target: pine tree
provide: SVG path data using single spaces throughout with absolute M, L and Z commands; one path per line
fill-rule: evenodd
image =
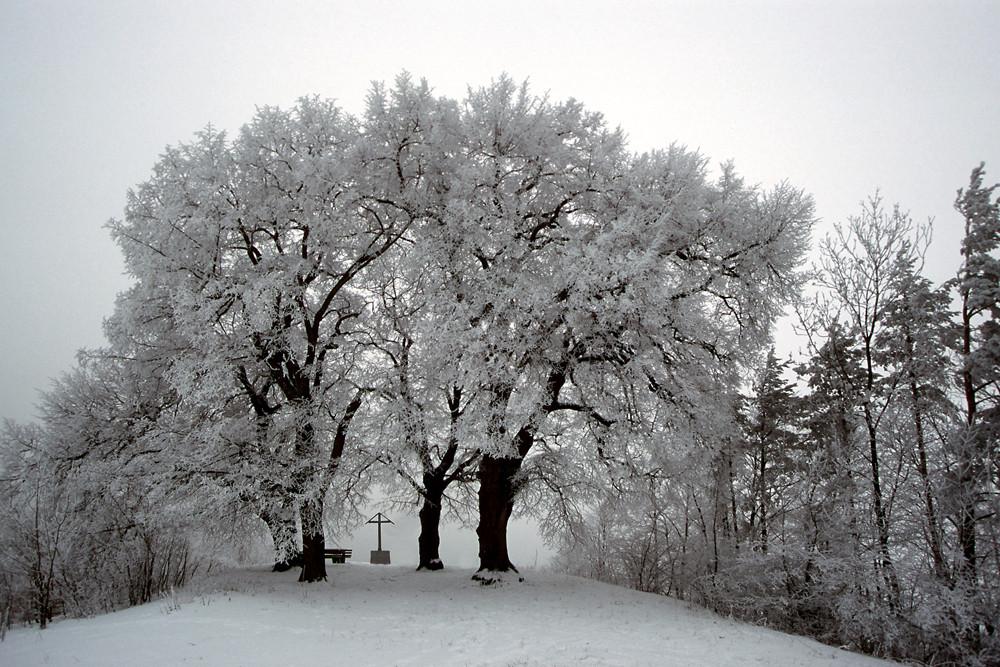
M 948 288 L 934 289 L 930 281 L 917 273 L 916 261 L 913 257 L 899 274 L 895 288 L 898 297 L 891 302 L 886 319 L 886 329 L 879 335 L 878 346 L 892 372 L 891 383 L 903 388 L 901 399 L 910 415 L 913 447 L 910 455 L 919 476 L 926 523 L 926 535 L 934 573 L 940 581 L 947 582 L 950 578 L 944 543 L 944 531 L 939 496 L 941 482 L 939 475 L 942 464 L 940 447 L 931 448 L 937 434 L 948 430 L 954 410 L 946 390 L 951 363 L 948 352 L 956 340 L 956 329 L 953 325 Z
M 795 394 L 794 384 L 783 376 L 791 365 L 792 361 L 778 362 L 772 346 L 752 394 L 748 399 L 747 438 L 747 456 L 750 464 L 748 536 L 763 553 L 768 551 L 769 524 L 774 521 L 776 497 L 795 474 L 795 453 L 801 442 L 799 422 L 802 416 L 802 399 Z
M 953 284 L 959 296 L 961 307 L 961 334 L 959 351 L 962 362 L 959 379 L 964 398 L 965 431 L 954 438 L 951 444 L 957 470 L 954 475 L 953 490 L 956 497 L 959 540 L 962 557 L 960 571 L 970 580 L 976 580 L 978 567 L 977 540 L 978 505 L 982 488 L 990 473 L 990 461 L 995 467 L 998 418 L 1000 369 L 1000 260 L 994 255 L 1000 247 L 1000 198 L 993 200 L 993 194 L 1000 184 L 984 188 L 985 164 L 980 164 L 971 173 L 969 186 L 958 191 L 955 206 L 964 218 L 965 234 L 961 249 L 963 264 Z

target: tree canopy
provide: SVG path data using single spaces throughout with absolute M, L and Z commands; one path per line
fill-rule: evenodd
M 980 165 L 955 200 L 967 231 L 956 279 L 937 287 L 920 273 L 931 231 L 877 196 L 819 244 L 820 266 L 804 271 L 814 213 L 810 197 L 786 182 L 769 188 L 747 183 L 730 162 L 713 169 L 705 157 L 678 144 L 639 155 L 629 150 L 624 133 L 574 99 L 555 102 L 504 76 L 453 101 L 403 73 L 392 85 L 374 84 L 358 116 L 321 97 L 302 98 L 291 109 L 263 108 L 233 135 L 210 127 L 164 152 L 110 228 L 134 281 L 106 323 L 108 347 L 90 352 L 44 396 L 41 426 L 7 425 L 0 434 L 0 499 L 13 509 L 0 521 L 1 591 L 43 625 L 67 599 L 79 613 L 140 601 L 184 579 L 213 542 L 267 542 L 280 569 L 301 561 L 301 581 L 325 580 L 328 531 L 358 524 L 358 509 L 375 496 L 420 516 L 419 567 L 441 569 L 439 523 L 449 517 L 476 525 L 480 582 L 491 583 L 516 570 L 507 546 L 507 522 L 518 512 L 535 516 L 568 571 L 699 601 L 723 611 L 882 655 L 913 659 L 966 661 L 1000 655 L 994 638 L 998 588 L 997 299 L 999 205 Z M 774 322 L 795 302 L 810 345 L 800 359 L 781 359 L 773 339 Z M 103 597 L 78 583 L 87 576 L 113 580 Z M 89 563 L 101 549 L 113 555 L 104 570 Z

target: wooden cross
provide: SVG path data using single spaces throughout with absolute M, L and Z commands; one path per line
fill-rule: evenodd
M 373 523 L 377 524 L 378 536 L 378 550 L 382 552 L 382 534 L 381 530 L 382 524 L 387 523 L 392 524 L 393 522 L 379 512 L 367 522 L 369 524 Z

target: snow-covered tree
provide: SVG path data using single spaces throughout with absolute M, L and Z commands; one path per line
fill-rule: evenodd
M 746 352 L 760 345 L 771 321 L 797 284 L 796 266 L 805 249 L 812 204 L 800 192 L 784 185 L 768 193 L 745 185 L 728 165 L 717 182 L 709 181 L 703 158 L 680 147 L 636 157 L 625 152 L 621 133 L 608 130 L 602 118 L 573 101 L 556 105 L 505 78 L 469 94 L 459 115 L 438 225 L 426 228 L 434 264 L 446 277 L 431 300 L 443 339 L 439 352 L 460 365 L 463 388 L 478 395 L 465 414 L 485 433 L 479 470 L 480 568 L 485 573 L 514 569 L 507 554 L 506 529 L 523 476 L 521 466 L 559 413 L 603 425 L 626 417 L 616 413 L 608 391 L 650 393 L 682 412 L 696 411 L 702 397 L 717 392 L 720 380 Z
M 37 621 L 42 629 L 50 621 L 59 602 L 58 583 L 62 568 L 62 555 L 71 534 L 72 512 L 72 499 L 59 478 L 59 472 L 44 448 L 42 430 L 34 425 L 23 426 L 7 422 L 0 431 L 0 505 L 3 509 L 0 521 L 0 555 L 2 559 L 2 595 L 6 617 L 13 611 L 19 621 Z
M 897 378 L 885 369 L 878 343 L 887 328 L 887 319 L 894 302 L 904 297 L 899 290 L 903 279 L 929 242 L 927 228 L 914 226 L 908 215 L 897 206 L 888 212 L 877 194 L 864 204 L 861 215 L 851 217 L 846 227 L 838 225 L 833 235 L 827 237 L 821 246 L 823 271 L 821 282 L 829 291 L 835 311 L 842 314 L 848 331 L 858 341 L 861 358 L 861 373 L 850 380 L 867 435 L 867 456 L 870 467 L 874 521 L 878 537 L 880 564 L 890 600 L 898 600 L 899 584 L 890 552 L 890 531 L 885 483 L 880 446 L 879 429 L 900 386 Z
M 435 351 L 439 336 L 427 312 L 428 271 L 408 256 L 404 262 L 394 263 L 384 271 L 382 283 L 375 290 L 374 313 L 380 324 L 373 333 L 387 371 L 378 392 L 380 399 L 375 417 L 382 423 L 376 438 L 381 444 L 376 454 L 388 470 L 381 482 L 398 506 L 411 507 L 415 501 L 419 506 L 418 569 L 436 570 L 444 567 L 440 554 L 440 524 L 450 498 L 448 489 L 471 482 L 478 454 L 478 438 L 464 429 L 462 417 L 470 398 L 456 380 L 458 370 L 453 363 L 442 364 Z
M 742 504 L 747 508 L 746 527 L 750 545 L 766 553 L 768 548 L 769 531 L 772 524 L 783 522 L 785 511 L 796 502 L 788 496 L 789 488 L 802 464 L 799 452 L 802 446 L 801 425 L 803 399 L 795 394 L 795 385 L 785 376 L 792 361 L 778 362 L 772 347 L 768 353 L 763 369 L 758 375 L 746 404 L 746 444 L 745 455 L 749 477 L 746 487 L 746 497 Z
M 5 553 L 5 580 L 15 588 L 17 580 L 30 583 L 32 616 L 44 626 L 54 611 L 83 615 L 147 601 L 172 586 L 182 584 L 208 553 L 214 534 L 233 535 L 220 527 L 239 525 L 238 514 L 222 516 L 225 501 L 200 479 L 177 468 L 184 449 L 182 439 L 189 408 L 146 367 L 114 356 L 87 353 L 76 368 L 60 377 L 41 399 L 42 425 L 8 426 L 0 436 L 1 469 L 0 496 L 9 509 L 0 528 L 0 552 Z
M 665 405 L 664 419 L 692 419 L 732 376 L 737 364 L 764 342 L 771 322 L 798 285 L 797 265 L 805 249 L 812 212 L 810 199 L 785 184 L 767 192 L 745 185 L 729 164 L 711 181 L 703 157 L 679 147 L 638 157 L 626 153 L 623 136 L 575 101 L 554 104 L 505 78 L 470 93 L 460 105 L 435 96 L 403 75 L 392 90 L 373 88 L 364 117 L 357 122 L 326 101 L 305 98 L 291 111 L 263 108 L 234 141 L 210 129 L 163 155 L 150 179 L 131 194 L 124 221 L 110 224 L 137 284 L 121 301 L 110 331 L 161 371 L 185 401 L 204 406 L 205 458 L 260 482 L 251 497 L 276 496 L 282 517 L 293 506 L 302 525 L 305 581 L 323 578 L 322 504 L 349 437 L 349 427 L 368 396 L 392 396 L 398 413 L 409 413 L 401 442 L 418 454 L 431 482 L 473 459 L 452 454 L 460 430 L 466 450 L 478 453 L 480 558 L 483 572 L 509 570 L 505 535 L 525 460 L 544 436 L 576 424 L 630 423 L 633 404 L 615 397 L 641 393 Z M 416 393 L 443 390 L 449 407 L 436 420 L 452 430 L 436 464 L 416 426 L 427 425 Z
M 169 149 L 155 166 L 153 176 L 130 195 L 125 218 L 110 225 L 137 285 L 119 301 L 119 334 L 142 340 L 148 322 L 165 321 L 170 335 L 161 339 L 167 376 L 178 392 L 196 402 L 248 401 L 263 435 L 255 450 L 265 456 L 265 476 L 278 497 L 291 501 L 301 524 L 304 560 L 303 581 L 324 579 L 323 499 L 343 453 L 349 424 L 358 410 L 366 381 L 361 335 L 367 315 L 363 284 L 366 268 L 395 246 L 417 218 L 411 199 L 420 186 L 421 166 L 407 148 L 420 128 L 394 127 L 362 133 L 356 121 L 327 100 L 302 99 L 290 112 L 264 107 L 233 141 L 211 128 L 199 134 L 194 142 Z
M 944 530 L 940 498 L 942 484 L 941 473 L 946 468 L 941 436 L 954 430 L 956 412 L 949 392 L 953 359 L 949 352 L 958 339 L 947 287 L 934 288 L 930 281 L 919 274 L 915 257 L 900 268 L 894 289 L 898 297 L 889 304 L 884 328 L 877 343 L 890 372 L 889 383 L 902 389 L 900 401 L 905 407 L 901 411 L 909 414 L 909 419 L 901 419 L 900 430 L 904 433 L 909 446 L 904 447 L 904 456 L 915 468 L 920 482 L 919 499 L 913 501 L 922 504 L 926 523 L 925 534 L 935 576 L 942 582 L 950 581 L 951 571 L 945 552 Z
M 977 577 L 977 534 L 981 500 L 989 496 L 997 499 L 1000 482 L 1000 457 L 998 453 L 998 409 L 1000 402 L 1000 261 L 996 254 L 1000 246 L 1000 197 L 994 199 L 994 192 L 1000 185 L 984 186 L 985 165 L 981 164 L 972 171 L 968 187 L 959 190 L 955 206 L 964 218 L 965 234 L 961 249 L 963 260 L 958 276 L 953 282 L 961 303 L 959 352 L 962 364 L 958 374 L 964 399 L 965 432 L 958 434 L 951 443 L 956 458 L 953 491 L 957 504 L 959 536 L 962 554 L 962 573 L 973 582 Z

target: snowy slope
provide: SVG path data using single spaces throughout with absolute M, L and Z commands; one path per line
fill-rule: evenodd
M 523 583 L 514 581 L 488 588 L 471 581 L 471 569 L 416 573 L 409 567 L 350 564 L 330 566 L 330 583 L 304 585 L 296 582 L 297 571 L 279 574 L 262 571 L 243 571 L 214 576 L 157 602 L 96 618 L 58 621 L 43 632 L 33 628 L 12 629 L 0 646 L 0 665 L 156 665 L 190 663 L 213 665 L 616 665 L 872 665 L 888 663 L 844 652 L 804 639 L 730 621 L 670 599 L 557 574 L 528 572 Z

